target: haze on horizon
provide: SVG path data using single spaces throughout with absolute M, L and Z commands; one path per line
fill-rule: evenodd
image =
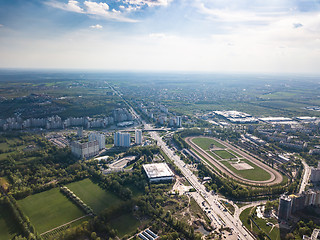
M 25 0 L 0 0 L 0 68 L 37 68 L 123 70 L 152 71 L 190 71 L 235 72 L 294 73 L 303 73 L 320 74 L 320 2 L 316 0 L 272 0 L 268 1 L 254 0 L 130 0 Z

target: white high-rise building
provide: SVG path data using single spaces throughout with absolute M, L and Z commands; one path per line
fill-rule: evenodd
M 128 133 L 116 132 L 114 136 L 114 146 L 119 147 L 130 147 L 131 140 L 130 137 L 130 133 Z
M 135 143 L 139 145 L 143 144 L 142 143 L 142 130 L 138 129 L 136 130 L 135 131 Z
M 177 116 L 176 119 L 176 126 L 178 127 L 182 127 L 182 117 L 181 116 Z
M 90 133 L 89 136 L 89 140 L 90 142 L 93 141 L 97 140 L 99 144 L 99 150 L 100 150 L 105 148 L 105 136 L 104 134 L 94 133 Z

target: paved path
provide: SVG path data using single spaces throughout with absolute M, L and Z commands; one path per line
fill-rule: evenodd
M 40 236 L 41 236 L 48 233 L 60 228 L 70 224 L 79 220 L 88 216 L 90 215 L 85 215 L 81 217 L 80 217 L 69 222 L 59 226 L 50 230 L 40 234 Z

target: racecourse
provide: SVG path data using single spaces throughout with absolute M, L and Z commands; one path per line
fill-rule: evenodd
M 282 182 L 283 178 L 281 174 L 267 165 L 259 161 L 257 157 L 253 157 L 249 155 L 228 143 L 215 138 L 203 137 L 202 135 L 197 137 L 187 137 L 185 140 L 192 148 L 197 155 L 201 154 L 202 157 L 211 165 L 212 165 L 221 172 L 227 175 L 237 181 L 243 183 L 252 185 L 267 186 L 279 184 Z M 223 146 L 224 147 L 231 152 L 235 153 L 235 157 L 245 159 L 247 163 L 256 169 L 237 171 L 232 167 L 227 164 L 222 164 L 224 160 L 218 159 L 208 152 L 209 150 L 208 144 L 205 139 L 212 141 L 215 148 Z M 248 173 L 248 171 L 252 171 L 252 176 L 255 175 L 258 177 L 255 179 L 250 179 L 251 175 L 244 173 Z M 259 172 L 264 174 L 265 178 L 259 180 Z M 204 140 L 198 140 L 202 138 Z M 198 144 L 194 143 L 197 142 Z

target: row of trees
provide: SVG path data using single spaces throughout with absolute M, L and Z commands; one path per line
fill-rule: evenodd
M 60 186 L 60 191 L 66 196 L 79 207 L 87 214 L 94 214 L 94 213 L 91 207 L 90 207 L 86 204 L 77 196 L 68 188 L 66 186 L 62 186 L 61 188 Z
M 34 227 L 31 223 L 27 216 L 21 210 L 13 196 L 9 195 L 7 197 L 6 195 L 2 201 L 3 203 L 4 204 L 8 206 L 10 210 L 12 215 L 18 224 L 21 230 L 23 236 L 27 238 L 29 240 L 34 240 L 41 239 L 41 238 L 36 232 Z

